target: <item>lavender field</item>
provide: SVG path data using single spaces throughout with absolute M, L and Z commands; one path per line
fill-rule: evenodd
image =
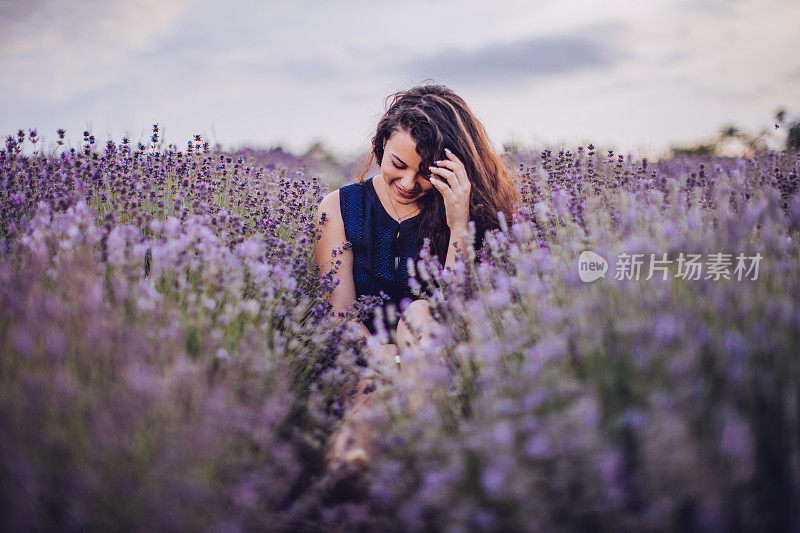
M 472 249 L 445 271 L 425 252 L 410 284 L 425 280 L 437 287 L 430 302 L 437 322 L 432 344 L 400 352 L 404 370 L 398 374 L 392 361 L 374 360 L 351 328 L 326 315 L 334 277 L 318 278 L 314 261 L 314 211 L 329 187 L 323 176 L 279 169 L 262 160 L 215 152 L 198 135 L 182 149 L 160 147 L 157 128 L 149 147 L 125 140 L 100 147 L 87 131 L 83 147 L 43 150 L 34 131 L 8 135 L 0 160 L 0 508 L 5 530 L 315 531 L 798 531 L 800 496 L 800 154 L 764 151 L 747 158 L 685 156 L 651 162 L 591 147 L 505 153 L 523 199 L 516 217 L 489 234 L 479 256 Z M 343 480 L 325 466 L 332 433 L 352 405 L 351 387 L 362 364 L 394 380 L 378 385 L 367 413 L 375 435 L 375 452 L 366 474 Z M 583 281 L 578 258 L 588 249 L 609 262 L 604 278 Z M 640 274 L 622 267 L 634 254 L 643 254 Z M 689 254 L 699 254 L 702 269 L 686 276 Z M 353 312 L 369 312 L 376 302 L 363 300 Z

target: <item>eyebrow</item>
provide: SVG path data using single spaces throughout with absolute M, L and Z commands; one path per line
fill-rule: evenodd
M 397 156 L 393 153 L 390 154 L 397 159 L 403 165 L 407 166 L 408 165 L 404 162 Z

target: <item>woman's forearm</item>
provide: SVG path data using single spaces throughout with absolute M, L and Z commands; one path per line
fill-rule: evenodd
M 456 256 L 456 242 L 459 248 L 459 253 L 466 256 L 466 242 L 468 233 L 468 229 L 465 227 L 459 230 L 450 230 L 450 237 L 447 254 L 444 266 L 446 267 L 454 264 Z

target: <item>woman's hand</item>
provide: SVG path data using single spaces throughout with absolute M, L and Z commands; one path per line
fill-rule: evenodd
M 395 344 L 382 344 L 378 349 L 378 353 L 379 357 L 384 358 L 388 360 L 393 360 L 398 354 L 398 346 Z
M 386 344 L 386 353 L 395 363 L 398 370 L 400 370 L 401 366 L 399 354 L 399 349 L 398 345 L 394 344 Z
M 386 364 L 390 361 L 394 361 L 398 369 L 400 368 L 399 353 L 399 347 L 395 344 L 382 344 L 372 353 L 375 358 L 376 356 L 380 363 L 376 365 L 371 365 L 376 375 L 386 382 L 392 381 L 388 377 L 382 374 L 378 369 L 382 364 Z
M 429 166 L 430 170 L 439 176 L 432 176 L 430 181 L 442 195 L 445 204 L 446 214 L 446 220 L 451 232 L 466 232 L 468 226 L 471 184 L 463 164 L 449 149 L 445 148 L 448 159 L 435 161 L 437 166 Z M 437 177 L 447 178 L 447 183 Z

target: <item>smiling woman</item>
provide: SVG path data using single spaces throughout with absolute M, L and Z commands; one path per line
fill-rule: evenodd
M 321 276 L 333 269 L 333 248 L 349 243 L 351 247 L 338 255 L 341 261 L 337 271 L 339 282 L 331 297 L 333 315 L 343 311 L 362 295 L 386 295 L 394 308 L 394 316 L 385 316 L 384 326 L 394 343 L 384 345 L 385 353 L 378 356 L 397 356 L 399 349 L 416 342 L 415 331 L 425 337 L 430 331 L 432 317 L 426 300 L 414 296 L 409 287 L 408 259 L 416 263 L 425 238 L 429 239 L 432 252 L 443 266 L 454 265 L 457 253 L 464 253 L 469 221 L 476 225 L 476 250 L 480 250 L 485 231 L 499 227 L 498 213 L 502 211 L 508 221 L 516 210 L 517 192 L 510 178 L 509 170 L 492 147 L 483 127 L 462 99 L 444 85 L 427 85 L 394 94 L 392 102 L 378 124 L 371 156 L 355 181 L 325 196 L 316 212 L 321 237 L 316 246 L 316 260 Z M 357 325 L 366 338 L 376 333 L 373 320 L 369 318 Z M 365 176 L 374 158 L 379 162 L 380 172 L 366 180 Z M 322 213 L 326 214 L 327 221 L 322 225 Z
M 508 169 L 492 146 L 483 127 L 464 101 L 446 86 L 427 85 L 394 94 L 372 140 L 372 154 L 354 182 L 330 193 L 321 203 L 319 212 L 326 212 L 331 220 L 328 235 L 340 244 L 346 241 L 353 246 L 341 258 L 339 292 L 331 298 L 335 313 L 342 310 L 360 296 L 386 294 L 395 308 L 395 316 L 386 318 L 386 330 L 400 335 L 405 329 L 400 313 L 405 298 L 409 303 L 415 299 L 408 286 L 407 259 L 417 260 L 424 238 L 430 239 L 432 253 L 446 266 L 454 263 L 457 247 L 463 251 L 469 220 L 476 224 L 476 250 L 480 250 L 485 231 L 499 227 L 497 213 L 502 211 L 509 221 L 514 210 L 517 194 Z M 322 268 L 330 256 L 333 242 L 321 241 L 318 245 L 318 263 Z M 375 157 L 380 166 L 380 173 L 369 178 L 364 178 Z M 371 334 L 376 333 L 371 318 L 362 323 Z

